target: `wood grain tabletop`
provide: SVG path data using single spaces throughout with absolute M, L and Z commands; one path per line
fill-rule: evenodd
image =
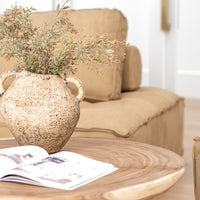
M 97 138 L 84 138 L 72 137 L 62 150 L 75 152 L 97 160 L 110 163 L 119 168 L 118 170 L 112 173 L 72 191 L 63 190 L 29 185 L 19 183 L 5 182 L 0 182 L 0 199 L 13 200 L 37 200 L 41 199 L 48 200 L 158 200 L 162 199 L 168 189 L 174 185 L 182 175 L 184 173 L 185 167 L 184 160 L 178 155 L 168 150 L 150 145 L 131 141 Z M 14 139 L 5 139 L 0 141 L 0 148 L 6 148 L 15 146 L 19 146 Z

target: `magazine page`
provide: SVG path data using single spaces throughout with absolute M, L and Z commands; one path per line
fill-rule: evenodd
M 21 146 L 8 148 L 0 149 L 0 176 L 4 175 L 4 173 L 11 169 L 21 165 L 25 165 L 32 162 L 36 162 L 36 161 L 49 156 L 47 152 L 43 149 L 42 148 L 37 146 L 33 146 L 29 145 L 30 146 Z
M 25 183 L 39 185 L 56 188 L 68 190 L 72 190 L 77 188 L 88 183 L 108 174 L 118 169 L 110 164 L 94 160 L 76 153 L 63 151 L 63 152 L 56 153 L 46 158 L 45 158 L 38 162 L 16 168 L 10 171 L 10 175 L 3 177 L 3 179 L 1 180 L 21 182 Z M 27 179 L 23 178 L 27 176 Z

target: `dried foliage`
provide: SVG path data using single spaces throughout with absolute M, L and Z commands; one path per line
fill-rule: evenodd
M 24 8 L 20 7 L 15 4 L 11 9 L 7 9 L 0 20 L 0 56 L 3 56 L 8 59 L 12 57 L 16 58 L 16 68 L 18 71 L 25 70 L 35 73 L 42 74 L 64 74 L 75 73 L 76 69 L 76 65 L 82 62 L 87 62 L 92 64 L 97 63 L 103 63 L 107 64 L 111 62 L 118 62 L 124 52 L 125 46 L 125 42 L 121 42 L 116 40 L 111 40 L 104 36 L 97 36 L 92 38 L 78 39 L 76 30 L 68 18 L 66 12 L 61 12 L 70 7 L 65 5 L 70 1 L 68 0 L 60 7 L 60 5 L 57 6 L 57 15 L 54 22 L 49 29 L 46 23 L 39 27 L 34 26 L 30 18 L 31 13 L 36 9 L 32 8 Z

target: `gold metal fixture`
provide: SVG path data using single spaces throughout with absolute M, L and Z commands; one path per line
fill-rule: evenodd
M 170 24 L 168 22 L 168 0 L 162 0 L 161 9 L 161 29 L 165 31 L 169 31 L 170 29 Z

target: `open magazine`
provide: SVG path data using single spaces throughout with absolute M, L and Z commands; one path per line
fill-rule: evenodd
M 29 146 L 23 146 L 0 149 L 0 181 L 8 181 L 24 183 L 55 188 L 68 190 L 72 190 L 77 188 L 88 183 L 106 175 L 118 169 L 111 164 L 95 160 L 79 154 L 67 151 L 63 151 L 49 155 L 45 150 L 40 147 L 31 145 Z

